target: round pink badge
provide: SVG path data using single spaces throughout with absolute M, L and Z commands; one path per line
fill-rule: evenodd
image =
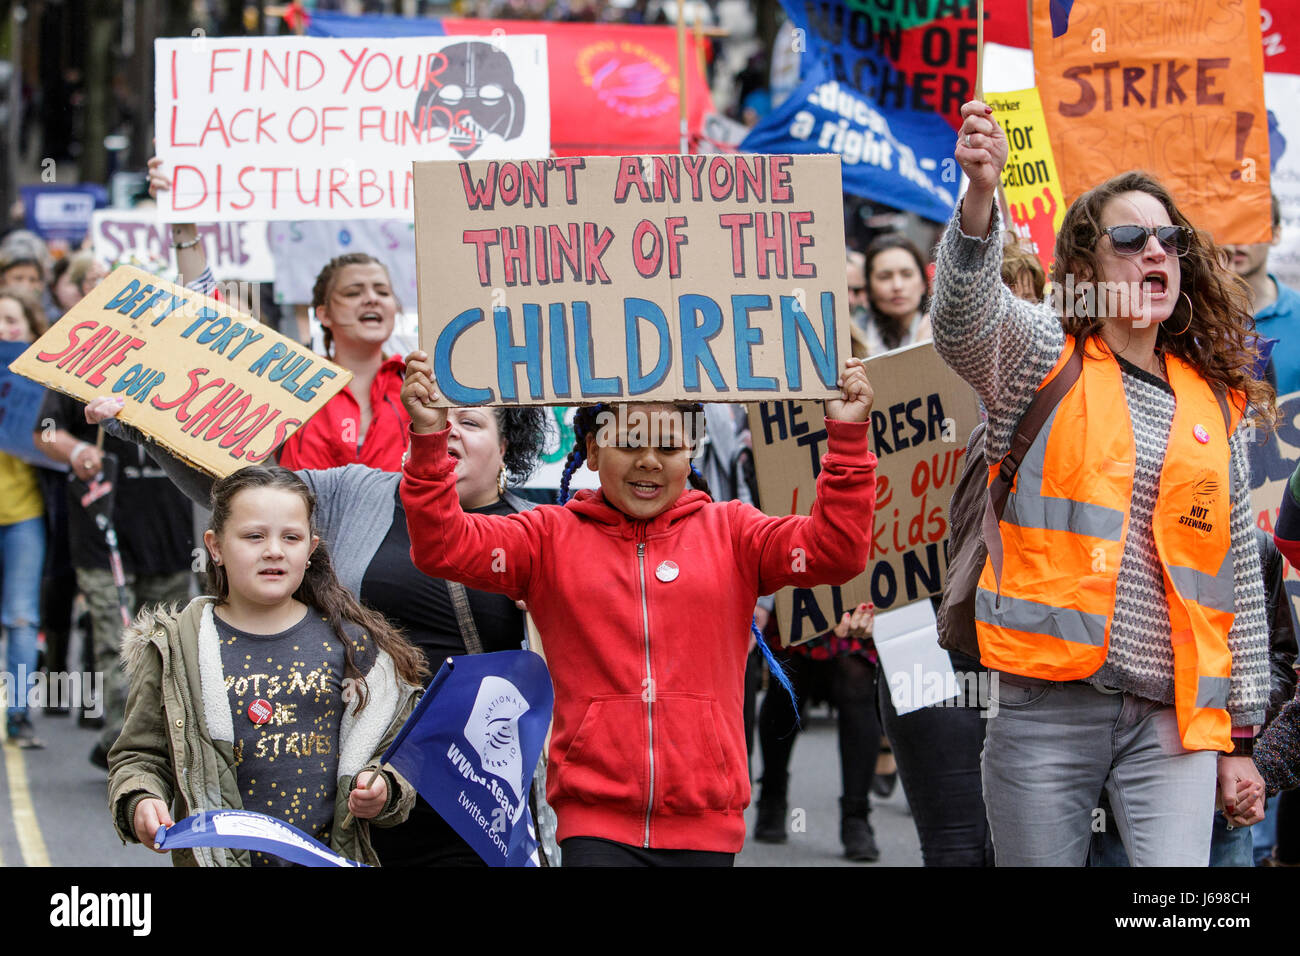
M 1210 439 L 1209 433 L 1203 425 L 1199 424 L 1194 426 L 1193 433 L 1197 441 L 1203 444 L 1208 443 Z

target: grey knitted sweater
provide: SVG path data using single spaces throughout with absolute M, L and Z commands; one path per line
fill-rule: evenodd
M 936 250 L 935 289 L 931 314 L 935 346 L 947 364 L 975 389 L 989 414 L 985 450 L 990 464 L 1001 459 L 1036 389 L 1060 357 L 1065 345 L 1063 328 L 1049 306 L 1026 304 L 1000 282 L 1002 221 L 996 206 L 989 239 L 977 239 L 961 233 L 959 204 Z M 1167 704 L 1174 703 L 1172 633 L 1162 571 L 1152 532 L 1152 515 L 1175 405 L 1173 391 L 1163 380 L 1120 359 L 1122 379 L 1137 447 L 1129 527 L 1119 570 L 1107 660 L 1089 681 Z M 1231 534 L 1237 612 L 1228 637 L 1232 669 L 1228 709 L 1235 727 L 1263 724 L 1269 688 L 1267 610 L 1259 552 L 1254 535 L 1246 456 L 1240 428 L 1231 438 Z

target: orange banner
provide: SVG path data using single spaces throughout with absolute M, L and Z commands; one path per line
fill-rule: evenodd
M 1143 5 L 1140 13 L 1125 0 L 1077 0 L 1072 5 L 1032 0 L 1035 71 L 1066 200 L 1071 202 L 1086 190 L 1119 173 L 1138 168 L 1153 173 L 1169 188 L 1180 207 L 1195 226 L 1209 230 L 1218 242 L 1251 243 L 1270 241 L 1269 156 L 1264 92 L 1259 0 L 1184 0 L 1176 3 Z

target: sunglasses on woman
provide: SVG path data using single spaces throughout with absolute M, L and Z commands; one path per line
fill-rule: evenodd
M 1152 235 L 1156 237 L 1161 247 L 1167 255 L 1181 257 L 1189 251 L 1192 237 L 1191 230 L 1184 226 L 1174 225 L 1155 227 L 1136 225 L 1116 225 L 1103 230 L 1110 238 L 1113 249 L 1118 255 L 1134 256 L 1142 253 Z

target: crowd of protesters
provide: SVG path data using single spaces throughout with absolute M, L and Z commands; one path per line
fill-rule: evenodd
M 981 102 L 966 104 L 956 154 L 971 184 L 938 242 L 892 230 L 847 236 L 846 278 L 854 355 L 841 366 L 840 398 L 826 402 L 828 441 L 814 517 L 764 518 L 742 406 L 648 405 L 675 423 L 661 446 L 640 448 L 594 427 L 600 407 L 578 409 L 563 481 L 545 505 L 516 493 L 538 465 L 549 417 L 530 407 L 440 409 L 427 355 L 391 351 L 398 303 L 387 264 L 365 249 L 321 263 L 310 305 L 331 357 L 353 380 L 266 462 L 215 482 L 115 418 L 122 400 L 47 394 L 34 442 L 63 472 L 0 453 L 0 564 L 7 673 L 66 672 L 72 632 L 83 630 L 83 668 L 104 674 L 102 698 L 74 717 L 55 700 L 38 714 L 21 691 L 8 701 L 6 744 L 40 753 L 42 721 L 76 718 L 99 732 L 88 759 L 109 772 L 110 816 L 122 840 L 146 843 L 178 813 L 255 804 L 357 860 L 390 865 L 482 866 L 477 854 L 396 772 L 370 773 L 391 733 L 360 741 L 354 720 L 366 706 L 392 730 L 447 656 L 526 647 L 525 611 L 536 619 L 557 693 L 549 759 L 538 780 L 541 833 L 549 858 L 568 865 L 730 865 L 743 843 L 752 780 L 758 809 L 752 839 L 788 843 L 790 757 L 811 701 L 827 700 L 835 711 L 841 787 L 840 838 L 848 860 L 880 861 L 870 807 L 901 782 L 927 865 L 1300 865 L 1292 789 L 1300 784 L 1300 705 L 1294 704 L 1296 635 L 1281 562 L 1300 563 L 1300 469 L 1280 502 L 1250 501 L 1244 432 L 1275 417 L 1276 396 L 1300 389 L 1299 295 L 1267 272 L 1268 246 L 1218 246 L 1153 178 L 1133 173 L 1099 184 L 1070 207 L 1056 243 L 1053 284 L 1071 273 L 1141 289 L 1116 315 L 1060 314 L 1044 301 L 1048 276 L 1029 242 L 1006 230 L 994 189 L 1007 141 Z M 953 671 L 988 675 L 996 700 L 898 713 L 873 639 L 874 607 L 861 604 L 812 641 L 785 647 L 770 596 L 782 586 L 846 582 L 867 563 L 875 490 L 867 359 L 929 341 L 981 398 L 984 463 L 996 472 L 1035 396 L 1058 376 L 1078 376 L 1024 460 L 1000 527 L 997 599 L 976 595 L 975 643 L 948 649 Z M 236 674 L 251 649 L 289 668 L 319 667 L 330 691 L 299 716 L 329 738 L 328 754 L 301 754 L 301 797 L 265 788 L 255 726 L 233 720 L 255 703 L 231 681 L 211 694 L 199 657 Z M 0 239 L 0 340 L 30 344 L 94 288 L 107 270 L 88 250 L 53 257 L 39 237 L 17 230 Z M 646 530 L 663 536 L 661 559 L 690 548 L 711 571 L 648 607 L 609 566 L 620 545 Z M 663 735 L 658 787 L 640 781 L 641 669 L 619 637 L 645 619 L 677 671 L 658 689 Z M 192 223 L 172 226 L 177 271 L 201 294 L 217 289 Z M 1199 539 L 1181 531 L 1173 488 L 1197 482 L 1214 522 Z M 812 572 L 796 574 L 771 559 L 800 539 L 819 542 Z M 167 724 L 203 719 L 217 745 L 177 749 Z M 273 866 L 269 855 L 203 850 L 191 862 Z M 1254 527 L 1252 507 L 1281 506 L 1275 541 Z M 1098 540 L 1118 571 L 1099 582 L 1086 573 Z M 598 473 L 600 490 L 568 491 L 579 467 Z M 1256 362 L 1259 337 L 1278 340 L 1269 363 Z M 350 677 L 368 688 L 354 705 L 341 692 Z M 168 189 L 167 170 L 153 160 L 150 187 Z M 191 779 L 218 778 L 219 805 Z M 1126 465 L 1102 482 L 1093 458 Z M 504 550 L 508 575 L 478 566 Z

